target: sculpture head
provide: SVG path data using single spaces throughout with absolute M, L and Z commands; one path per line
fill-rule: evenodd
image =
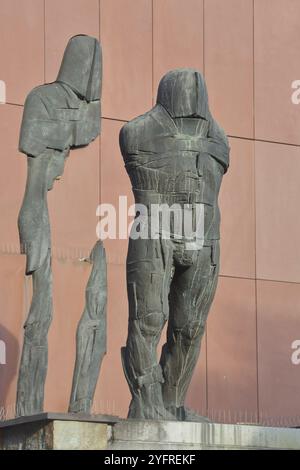
M 101 88 L 101 50 L 97 39 L 86 35 L 77 35 L 70 39 L 65 50 L 59 73 L 56 81 L 68 85 L 80 97 L 86 100 L 87 102 L 100 100 Z
M 163 106 L 171 116 L 173 118 L 193 117 L 209 120 L 209 113 L 208 98 L 206 86 L 203 76 L 196 69 L 177 69 L 167 73 L 161 80 L 159 84 L 157 99 L 157 103 Z
M 88 259 L 87 257 L 86 261 L 92 264 L 97 263 L 97 260 L 103 256 L 104 248 L 102 240 L 97 240 L 97 241 L 94 246 L 90 253 Z

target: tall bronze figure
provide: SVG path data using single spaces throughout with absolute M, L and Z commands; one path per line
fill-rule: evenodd
M 139 419 L 206 420 L 185 408 L 185 398 L 200 351 L 200 345 L 209 311 L 216 289 L 219 267 L 219 233 L 220 217 L 218 205 L 218 195 L 223 175 L 227 171 L 229 163 L 229 148 L 227 138 L 210 113 L 205 82 L 200 73 L 191 69 L 179 69 L 167 73 L 160 81 L 156 105 L 148 112 L 124 125 L 120 134 L 120 145 L 126 169 L 130 178 L 136 203 L 145 207 L 150 226 L 153 221 L 149 219 L 155 205 L 176 205 L 195 214 L 197 205 L 203 208 L 202 230 L 203 234 L 201 245 L 193 244 L 185 234 L 179 237 L 170 229 L 169 238 L 160 228 L 157 237 L 130 237 L 127 260 L 127 283 L 129 307 L 129 321 L 127 345 L 122 350 L 123 366 L 132 396 L 128 417 Z M 156 350 L 163 327 L 168 320 L 167 340 L 158 363 Z
M 65 52 L 58 76 L 55 82 L 34 88 L 26 99 L 20 135 L 19 150 L 27 155 L 28 168 L 26 188 L 18 222 L 21 246 L 27 258 L 26 274 L 33 277 L 33 294 L 31 306 L 24 328 L 24 341 L 18 381 L 16 412 L 18 416 L 37 413 L 43 410 L 44 390 L 47 368 L 47 336 L 52 317 L 52 288 L 50 227 L 47 203 L 47 192 L 52 189 L 54 183 L 63 173 L 65 161 L 69 154 L 70 149 L 87 145 L 100 134 L 100 101 L 102 70 L 100 45 L 97 39 L 82 34 L 70 39 Z

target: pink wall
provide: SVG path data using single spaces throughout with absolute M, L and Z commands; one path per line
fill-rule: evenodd
M 80 253 L 86 254 L 95 242 L 96 208 L 100 201 L 117 203 L 119 194 L 131 196 L 129 181 L 125 173 L 118 146 L 118 133 L 124 122 L 149 109 L 155 100 L 158 81 L 168 69 L 187 66 L 201 69 L 206 76 L 212 112 L 229 135 L 232 150 L 230 171 L 225 177 L 221 195 L 222 223 L 222 256 L 221 277 L 209 320 L 200 360 L 189 394 L 189 405 L 221 421 L 249 421 L 255 419 L 280 424 L 291 424 L 300 414 L 300 367 L 291 363 L 291 343 L 300 338 L 300 227 L 297 207 L 300 196 L 300 108 L 291 102 L 292 82 L 300 78 L 300 4 L 298 0 L 0 0 L 0 79 L 6 82 L 8 104 L 0 104 L 1 170 L 0 175 L 0 339 L 7 343 L 7 365 L 0 365 L 0 406 L 6 407 L 10 417 L 15 398 L 17 370 L 22 340 L 22 327 L 30 301 L 30 281 L 24 277 L 24 259 L 18 252 L 17 216 L 23 195 L 26 175 L 26 159 L 16 151 L 23 103 L 26 95 L 35 85 L 55 79 L 66 42 L 73 34 L 84 33 L 100 37 L 103 49 L 104 71 L 102 136 L 87 148 L 72 152 L 62 180 L 49 195 L 54 253 L 54 319 L 50 333 L 50 347 L 45 408 L 52 411 L 66 411 L 70 391 L 75 349 L 75 330 L 83 308 L 85 287 L 90 267 L 79 261 Z M 106 242 L 109 264 L 108 353 L 104 362 L 96 394 L 94 410 L 125 415 L 130 397 L 120 363 L 120 347 L 125 344 L 127 329 L 127 306 L 124 265 L 128 241 L 119 240 Z

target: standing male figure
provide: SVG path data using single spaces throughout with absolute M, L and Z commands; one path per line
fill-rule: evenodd
M 189 236 L 178 237 L 172 224 L 168 238 L 163 230 L 159 230 L 158 236 L 153 238 L 130 237 L 127 261 L 127 282 L 129 309 L 128 337 L 126 347 L 122 349 L 123 366 L 132 396 L 128 417 L 139 419 L 159 419 L 196 420 L 202 418 L 191 413 L 184 405 L 186 395 L 200 351 L 200 346 L 208 314 L 216 289 L 219 267 L 219 233 L 220 217 L 218 205 L 218 196 L 222 178 L 229 166 L 229 148 L 227 138 L 210 113 L 205 82 L 200 73 L 191 69 L 179 69 L 167 73 L 160 81 L 156 105 L 148 112 L 124 125 L 120 134 L 120 145 L 126 168 L 131 181 L 136 204 L 143 204 L 147 209 L 150 226 L 151 208 L 155 204 L 179 205 L 183 210 L 188 207 L 194 218 L 199 205 L 203 207 L 202 234 L 201 246 L 191 243 Z M 168 320 L 167 340 L 158 363 L 156 352 L 161 333 Z

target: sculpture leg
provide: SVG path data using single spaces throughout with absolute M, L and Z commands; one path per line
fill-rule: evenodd
M 47 336 L 52 317 L 52 286 L 51 257 L 50 250 L 42 266 L 32 274 L 33 284 L 33 292 L 32 301 L 28 317 L 24 326 L 24 341 L 19 374 L 17 390 L 16 415 L 21 416 L 33 414 L 43 411 L 44 391 L 47 370 L 48 354 Z
M 103 358 L 106 352 L 106 317 L 105 322 L 100 319 L 92 320 L 87 309 L 85 310 L 77 329 L 76 341 L 77 345 L 76 361 L 73 378 L 73 382 L 70 402 L 69 407 L 69 412 L 76 413 L 81 412 L 90 414 L 96 386 Z
M 102 361 L 106 351 L 106 312 L 107 290 L 106 260 L 105 251 L 100 241 L 96 243 L 89 260 L 94 264 L 86 287 L 86 303 L 85 308 L 77 329 L 76 342 L 76 358 L 70 402 L 69 407 L 69 412 L 79 412 L 90 413 L 96 386 Z
M 126 347 L 122 349 L 122 356 L 124 371 L 131 391 L 132 397 L 128 417 L 138 419 L 172 419 L 172 417 L 165 409 L 163 402 L 161 385 L 163 381 L 162 371 L 157 359 L 156 351 L 160 336 L 168 316 L 168 297 L 171 275 L 171 262 L 170 253 L 166 246 L 162 246 L 161 240 L 130 240 L 127 262 L 127 283 L 129 307 L 129 314 L 128 337 Z
M 193 420 L 192 413 L 184 407 L 185 398 L 200 351 L 201 340 L 205 330 L 205 326 L 210 307 L 215 293 L 218 275 L 219 253 L 218 241 L 211 247 L 204 247 L 199 251 L 196 262 L 191 266 L 187 268 L 178 267 L 175 272 L 170 291 L 170 316 L 167 334 L 167 341 L 162 350 L 161 363 L 164 377 L 163 392 L 165 407 L 180 420 Z M 200 416 L 194 416 L 195 420 L 199 420 Z

